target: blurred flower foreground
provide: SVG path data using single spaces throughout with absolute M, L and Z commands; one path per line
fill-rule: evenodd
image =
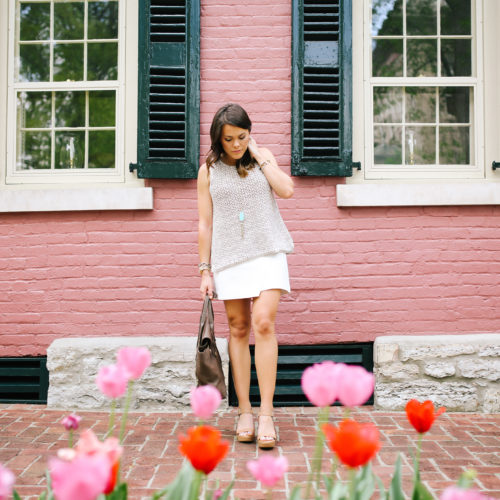
M 368 500 L 374 498 L 389 500 L 430 500 L 434 498 L 420 480 L 419 461 L 422 438 L 431 428 L 436 418 L 444 412 L 444 408 L 435 409 L 432 402 L 412 400 L 406 404 L 406 413 L 409 421 L 418 434 L 418 442 L 413 458 L 413 474 L 412 489 L 408 497 L 403 491 L 401 481 L 401 459 L 397 459 L 389 487 L 385 489 L 381 480 L 373 473 L 370 463 L 382 446 L 377 427 L 371 423 L 359 423 L 349 417 L 351 408 L 363 404 L 370 398 L 374 388 L 374 376 L 361 367 L 328 361 L 307 367 L 302 376 L 302 388 L 309 401 L 318 408 L 315 449 L 307 482 L 294 486 L 288 500 Z M 39 500 L 126 500 L 128 496 L 127 483 L 120 481 L 120 467 L 123 450 L 122 445 L 134 384 L 151 364 L 151 356 L 147 348 L 126 348 L 118 350 L 116 364 L 101 367 L 96 380 L 99 390 L 112 401 L 107 434 L 100 439 L 89 429 L 81 431 L 77 442 L 73 446 L 73 432 L 78 430 L 81 418 L 73 413 L 64 418 L 61 423 L 68 432 L 68 448 L 61 449 L 49 460 L 46 490 L 40 495 Z M 186 459 L 173 482 L 152 496 L 152 500 L 224 500 L 230 497 L 234 479 L 228 484 L 210 491 L 208 479 L 210 474 L 225 457 L 231 444 L 221 439 L 220 431 L 206 423 L 215 413 L 221 402 L 221 394 L 212 385 L 193 388 L 190 394 L 191 408 L 199 423 L 179 437 L 179 451 Z M 271 500 L 273 487 L 283 480 L 289 466 L 286 457 L 263 454 L 259 459 L 247 461 L 247 469 L 261 485 L 267 498 Z M 467 471 L 441 494 L 440 500 L 490 500 L 473 487 L 474 471 Z M 0 464 L 0 500 L 22 500 L 15 490 L 15 476 Z M 329 424 L 329 409 L 337 400 L 345 407 L 345 418 L 337 425 Z M 125 397 L 119 432 L 115 423 L 115 411 L 117 398 Z M 323 455 L 328 448 L 333 455 L 328 458 L 333 466 L 329 475 L 322 472 Z M 340 466 L 347 469 L 346 480 L 339 480 L 337 470 Z

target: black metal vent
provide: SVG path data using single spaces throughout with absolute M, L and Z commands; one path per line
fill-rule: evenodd
M 362 366 L 369 371 L 373 372 L 373 343 L 361 343 L 357 344 L 308 345 L 286 346 L 278 346 L 278 368 L 274 403 L 275 407 L 284 406 L 312 406 L 302 392 L 301 383 L 302 372 L 310 365 L 328 360 Z M 250 347 L 252 360 L 251 373 L 250 400 L 253 406 L 259 406 L 260 398 L 254 360 L 254 346 Z M 238 403 L 231 374 L 230 366 L 229 387 L 229 404 L 236 407 Z M 366 404 L 373 404 L 373 396 Z
M 185 148 L 186 132 L 186 77 L 184 68 L 151 67 L 150 84 L 149 135 L 149 158 L 184 158 L 186 154 Z
M 152 42 L 184 42 L 186 39 L 186 0 L 151 0 L 151 17 L 150 38 Z
M 35 357 L 33 358 L 0 358 L 0 403 L 32 403 L 45 404 L 47 400 L 49 378 L 46 366 L 46 357 Z
M 304 41 L 338 41 L 339 37 L 340 15 L 340 11 L 339 0 L 335 1 L 329 0 L 304 0 Z
M 339 68 L 315 66 L 306 66 L 304 70 L 303 103 L 303 158 L 340 158 L 340 133 L 339 126 L 340 120 L 339 113 L 340 105 Z

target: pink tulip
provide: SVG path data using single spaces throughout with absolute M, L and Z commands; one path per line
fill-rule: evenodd
M 8 469 L 3 467 L 0 463 L 0 500 L 7 500 L 11 496 L 13 487 L 15 481 L 15 477 L 13 473 Z
M 61 423 L 65 428 L 67 430 L 74 430 L 78 429 L 79 424 L 81 420 L 81 417 L 75 414 L 71 414 L 62 419 Z
M 126 347 L 119 350 L 117 354 L 118 365 L 122 366 L 128 374 L 128 377 L 135 380 L 141 377 L 143 373 L 151 364 L 151 355 L 148 349 L 143 347 L 136 348 L 132 347 Z
M 491 500 L 490 497 L 483 495 L 479 491 L 471 489 L 463 489 L 456 486 L 451 486 L 446 488 L 442 494 L 439 500 Z
M 111 471 L 103 493 L 107 494 L 111 493 L 114 489 L 118 480 L 118 472 L 123 449 L 120 445 L 118 439 L 112 437 L 107 439 L 103 442 L 99 441 L 91 429 L 87 429 L 82 433 L 80 438 L 75 447 L 75 450 L 78 456 L 100 456 L 106 458 L 110 466 Z
M 111 473 L 111 467 L 109 461 L 103 455 L 89 456 L 82 455 L 77 457 L 72 461 L 68 462 L 54 458 L 50 460 L 49 465 L 53 491 L 56 500 L 95 500 L 105 489 Z
M 120 365 L 109 365 L 107 366 L 103 366 L 99 371 L 96 381 L 101 392 L 108 397 L 113 398 L 121 397 L 126 391 L 128 380 L 128 375 L 124 368 Z
M 369 398 L 373 392 L 374 388 L 374 375 L 362 367 L 360 366 L 352 366 L 346 365 L 340 379 L 339 377 L 338 396 L 339 401 L 345 406 L 350 407 L 364 404 Z
M 105 455 L 111 463 L 113 463 L 120 459 L 123 449 L 120 445 L 118 439 L 113 437 L 107 438 L 103 443 L 98 439 L 92 430 L 86 429 L 81 435 L 75 447 L 77 455 L 86 455 L 90 456 L 99 455 Z
M 190 399 L 192 410 L 196 417 L 203 420 L 210 418 L 220 405 L 222 399 L 219 390 L 211 385 L 197 387 L 192 389 L 190 395 Z
M 264 455 L 259 460 L 247 462 L 247 467 L 256 480 L 260 481 L 266 487 L 271 488 L 282 478 L 288 469 L 288 460 L 283 456 L 277 457 L 277 458 L 271 455 Z
M 312 404 L 319 407 L 326 407 L 332 405 L 337 398 L 339 381 L 343 376 L 343 372 L 346 365 L 339 363 L 335 363 L 331 361 L 326 361 L 321 363 L 312 365 L 304 370 L 301 382 L 303 392 Z

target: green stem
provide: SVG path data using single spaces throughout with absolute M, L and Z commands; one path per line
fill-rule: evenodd
M 128 416 L 128 413 L 132 396 L 133 389 L 134 385 L 134 380 L 130 380 L 128 386 L 128 390 L 126 398 L 125 406 L 121 421 L 119 440 L 120 444 L 122 444 L 125 432 L 125 429 Z
M 70 429 L 69 432 L 68 443 L 68 447 L 71 448 L 73 447 L 73 429 Z
M 266 500 L 272 500 L 272 490 L 270 487 L 267 491 L 266 496 Z
M 325 437 L 322 428 L 323 424 L 327 423 L 329 414 L 329 407 L 325 407 L 319 409 L 318 416 L 318 426 L 315 443 L 315 449 L 312 461 L 310 475 L 309 473 L 306 492 L 306 500 L 311 493 L 311 488 L 314 482 L 316 485 L 316 489 L 319 489 L 320 481 L 322 459 Z
M 420 479 L 420 474 L 419 467 L 421 451 L 422 441 L 423 437 L 423 433 L 419 433 L 419 435 L 417 444 L 416 463 L 415 478 L 418 482 Z
M 355 500 L 356 496 L 356 469 L 352 468 L 349 471 L 349 489 L 350 493 L 349 496 L 350 500 Z
M 105 436 L 105 439 L 110 436 L 111 436 L 113 432 L 115 419 L 116 401 L 115 399 L 112 399 L 111 406 L 109 421 L 108 430 Z
M 200 490 L 205 474 L 201 471 L 196 470 L 195 473 L 193 481 L 191 484 L 191 487 L 189 500 L 198 500 L 200 495 Z
M 345 408 L 344 406 L 344 419 L 348 419 L 350 417 L 351 409 L 351 408 L 346 406 Z

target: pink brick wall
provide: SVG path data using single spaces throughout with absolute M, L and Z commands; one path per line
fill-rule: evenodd
M 292 199 L 278 201 L 296 244 L 296 251 L 289 259 L 293 293 L 282 301 L 277 326 L 281 343 L 317 343 L 373 340 L 377 335 L 489 332 L 499 332 L 500 207 L 337 209 L 334 186 L 343 180 L 320 178 L 295 178 L 296 192 Z M 154 181 L 154 211 L 20 214 L 0 216 L 0 356 L 44 354 L 51 341 L 58 337 L 118 335 L 192 335 L 196 333 L 200 306 L 197 271 L 197 218 L 195 181 Z M 208 132 L 213 112 L 226 101 L 239 101 L 248 111 L 254 123 L 253 135 L 258 142 L 270 148 L 286 171 L 290 168 L 290 0 L 202 0 L 201 85 L 201 156 L 209 147 Z M 222 303 L 215 303 L 218 333 L 226 334 Z

